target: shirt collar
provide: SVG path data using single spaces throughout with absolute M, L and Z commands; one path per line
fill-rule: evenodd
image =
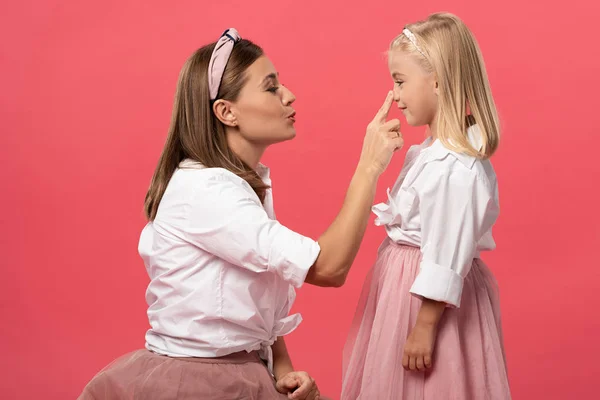
M 266 183 L 264 184 L 270 185 L 271 180 L 270 177 L 270 170 L 265 164 L 259 163 L 256 169 L 256 171 L 261 179 Z M 205 169 L 206 167 L 201 163 L 197 161 L 187 158 L 189 159 L 185 159 L 179 163 L 179 168 L 184 169 Z
M 453 151 L 445 147 L 439 140 L 436 139 L 429 149 L 432 159 L 442 159 L 451 154 L 453 155 L 468 168 L 472 168 L 477 159 L 477 158 L 469 155 Z M 478 151 L 482 150 L 482 141 L 480 128 L 476 123 L 467 129 L 467 134 L 468 140 L 472 147 Z M 429 143 L 432 139 L 428 138 L 425 143 Z M 453 143 L 450 138 L 450 143 Z
M 256 171 L 261 179 L 267 184 L 270 185 L 270 180 L 271 182 L 270 175 L 270 169 L 265 165 L 261 163 L 259 163 L 256 169 Z

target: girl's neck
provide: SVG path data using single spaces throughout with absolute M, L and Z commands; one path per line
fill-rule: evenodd
M 432 145 L 435 141 L 437 138 L 436 125 L 435 121 L 429 124 L 428 125 L 428 136 L 432 137 L 431 138 L 429 145 Z
M 428 125 L 430 137 L 431 135 L 434 140 L 437 138 L 437 123 L 435 119 L 430 123 Z

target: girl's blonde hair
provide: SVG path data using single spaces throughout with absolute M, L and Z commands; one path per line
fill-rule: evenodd
M 436 136 L 443 144 L 452 150 L 482 159 L 486 159 L 492 156 L 499 144 L 499 120 L 490 87 L 482 55 L 476 40 L 466 25 L 456 16 L 449 13 L 438 13 L 430 15 L 426 20 L 407 25 L 402 33 L 393 40 L 389 50 L 400 50 L 414 54 L 418 59 L 422 67 L 427 71 L 435 74 L 439 87 L 439 106 L 436 116 Z M 467 128 L 477 122 L 481 135 L 482 149 L 475 149 L 470 143 L 467 136 Z M 472 115 L 467 116 L 468 109 Z

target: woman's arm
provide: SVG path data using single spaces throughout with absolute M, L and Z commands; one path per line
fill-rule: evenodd
M 279 337 L 276 342 L 272 345 L 274 375 L 276 380 L 275 389 L 283 394 L 287 394 L 289 399 L 314 399 L 319 397 L 319 391 L 315 381 L 308 373 L 301 371 L 294 371 L 291 360 L 286 347 L 285 342 L 283 337 Z
M 322 286 L 340 286 L 344 281 L 363 237 L 374 196 L 376 182 L 389 163 L 394 151 L 402 146 L 398 120 L 384 122 L 392 100 L 389 95 L 384 105 L 368 127 L 363 146 L 362 154 L 342 208 L 338 216 L 317 242 L 291 230 L 269 217 L 263 205 L 247 183 L 231 172 L 223 169 L 205 169 L 197 171 L 198 179 L 190 181 L 193 191 L 184 217 L 177 213 L 159 215 L 153 223 L 169 229 L 172 234 L 232 264 L 258 273 L 274 272 L 282 279 L 297 288 L 305 282 Z
M 278 337 L 277 341 L 271 346 L 273 354 L 273 374 L 277 382 L 287 374 L 294 371 L 294 369 L 283 337 Z
M 356 171 L 351 181 L 341 210 L 331 225 L 318 240 L 321 250 L 314 264 L 308 272 L 305 282 L 320 286 L 329 286 L 338 287 L 343 285 L 360 246 L 365 232 L 374 199 L 378 175 L 376 171 L 359 166 Z
M 398 120 L 385 121 L 393 100 L 391 92 L 373 120 L 368 126 L 359 163 L 349 186 L 342 208 L 333 222 L 318 240 L 321 250 L 314 264 L 308 272 L 305 282 L 320 286 L 331 286 L 338 287 L 344 284 L 345 280 L 358 251 L 365 232 L 374 199 L 377 181 L 380 175 L 388 166 L 394 151 L 402 147 L 403 140 L 399 132 L 400 124 Z

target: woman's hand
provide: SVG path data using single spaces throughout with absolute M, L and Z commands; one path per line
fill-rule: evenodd
M 306 372 L 299 371 L 295 371 L 286 374 L 277 381 L 276 386 L 277 391 L 283 394 L 287 394 L 289 399 L 308 400 L 320 400 L 320 394 L 314 379 Z
M 384 103 L 371 122 L 368 124 L 363 144 L 359 165 L 371 170 L 379 176 L 388 166 L 394 152 L 402 147 L 404 143 L 400 130 L 400 122 L 397 118 L 386 122 L 387 117 L 393 101 L 393 93 L 389 92 Z

